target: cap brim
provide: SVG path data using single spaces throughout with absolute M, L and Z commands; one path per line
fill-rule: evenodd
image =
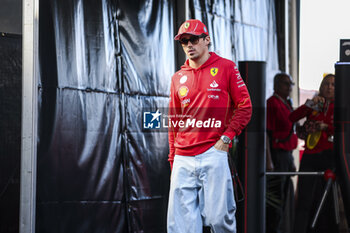
M 175 40 L 179 40 L 181 37 L 182 36 L 186 34 L 200 36 L 202 33 L 197 32 L 199 33 L 193 32 L 185 32 L 187 33 L 182 33 L 175 36 L 174 39 Z

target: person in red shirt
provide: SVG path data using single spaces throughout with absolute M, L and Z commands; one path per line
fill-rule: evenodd
M 294 131 L 293 122 L 289 120 L 289 116 L 292 111 L 292 106 L 289 98 L 292 88 L 293 83 L 291 77 L 285 73 L 277 73 L 274 78 L 274 93 L 267 101 L 267 130 L 269 146 L 267 156 L 267 170 L 283 172 L 295 171 L 294 158 L 293 160 L 292 152 L 297 146 L 297 137 Z M 266 232 L 271 233 L 283 232 L 282 220 L 287 200 L 288 192 L 292 192 L 292 197 L 294 192 L 293 191 L 291 179 L 287 176 L 269 176 L 267 179 L 267 192 L 274 193 L 274 197 L 278 199 L 277 205 L 270 205 L 268 201 L 266 208 Z
M 252 108 L 250 97 L 246 87 L 234 62 L 223 58 L 209 51 L 210 39 L 206 26 L 199 20 L 192 19 L 184 22 L 175 38 L 182 46 L 184 51 L 188 58 L 184 65 L 172 76 L 169 106 L 169 161 L 172 169 L 169 196 L 167 227 L 169 233 L 176 233 L 180 232 L 193 233 L 202 232 L 202 226 L 210 226 L 213 232 L 231 233 L 236 231 L 235 212 L 236 208 L 234 197 L 231 174 L 229 169 L 227 153 L 233 137 L 238 136 L 251 119 Z
M 335 165 L 333 154 L 333 142 L 334 128 L 333 124 L 334 106 L 334 90 L 335 76 L 332 74 L 328 74 L 323 79 L 320 86 L 318 95 L 311 100 L 307 100 L 305 104 L 301 106 L 291 113 L 290 120 L 294 122 L 306 117 L 306 121 L 304 124 L 304 132 L 300 135 L 305 141 L 305 149 L 301 161 L 299 171 L 324 171 L 328 169 L 334 169 Z M 329 194 L 327 199 L 317 222 L 315 229 L 311 230 L 311 224 L 324 190 L 326 181 L 322 177 L 308 176 L 299 176 L 297 190 L 297 200 L 294 233 L 316 232 L 319 233 L 334 232 L 338 231 L 335 221 L 331 195 Z

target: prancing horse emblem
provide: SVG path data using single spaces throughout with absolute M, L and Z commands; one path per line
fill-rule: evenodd
M 218 68 L 214 67 L 215 68 L 211 68 L 210 72 L 213 77 L 217 75 L 218 71 Z

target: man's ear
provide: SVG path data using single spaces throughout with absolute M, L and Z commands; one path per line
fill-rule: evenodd
M 207 43 L 208 44 L 209 44 L 211 39 L 210 40 L 210 36 L 206 36 L 208 37 L 205 37 L 205 39 Z

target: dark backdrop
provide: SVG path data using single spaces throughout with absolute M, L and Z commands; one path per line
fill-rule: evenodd
M 18 232 L 19 211 L 20 171 L 21 137 L 21 112 L 22 86 L 21 82 L 22 66 L 22 40 L 20 36 L 2 33 L 0 36 L 0 232 L 4 232 L 9 233 Z
M 40 59 L 41 74 L 39 86 L 39 117 L 37 203 L 36 232 L 85 232 L 147 232 L 158 233 L 165 232 L 167 201 L 170 169 L 167 160 L 167 133 L 155 131 L 142 132 L 142 112 L 144 108 L 155 108 L 167 106 L 170 79 L 174 69 L 174 57 L 172 4 L 165 1 L 135 1 L 91 0 L 87 1 L 71 0 L 40 1 Z
M 150 0 L 146 1 L 136 0 L 125 1 L 111 0 L 40 0 L 40 24 L 39 53 L 40 76 L 38 88 L 38 124 L 37 205 L 36 226 L 37 232 L 122 232 L 165 232 L 170 169 L 167 160 L 168 149 L 167 134 L 162 131 L 142 130 L 142 116 L 145 109 L 161 109 L 167 106 L 171 75 L 175 72 L 175 59 L 183 54 L 175 54 L 173 37 L 182 21 L 183 12 L 176 12 L 181 4 L 174 1 Z M 238 63 L 238 60 L 258 60 L 267 62 L 267 75 L 272 77 L 278 66 L 273 0 L 258 1 L 236 0 L 198 1 L 189 1 L 190 17 L 202 19 L 207 25 L 213 41 L 212 50 Z M 1 173 L 1 212 L 0 225 L 8 227 L 4 232 L 18 231 L 20 140 L 20 102 L 21 40 L 17 38 L 14 52 L 5 40 L 0 40 L 6 54 L 2 57 L 10 69 L 3 77 L 16 87 L 11 89 L 1 83 L 4 95 L 13 97 L 8 104 L 0 105 L 5 109 L 13 107 L 13 117 L 6 118 L 3 125 L 14 130 L 16 141 L 12 142 L 10 156 L 2 152 Z M 13 120 L 15 126 L 10 128 Z

